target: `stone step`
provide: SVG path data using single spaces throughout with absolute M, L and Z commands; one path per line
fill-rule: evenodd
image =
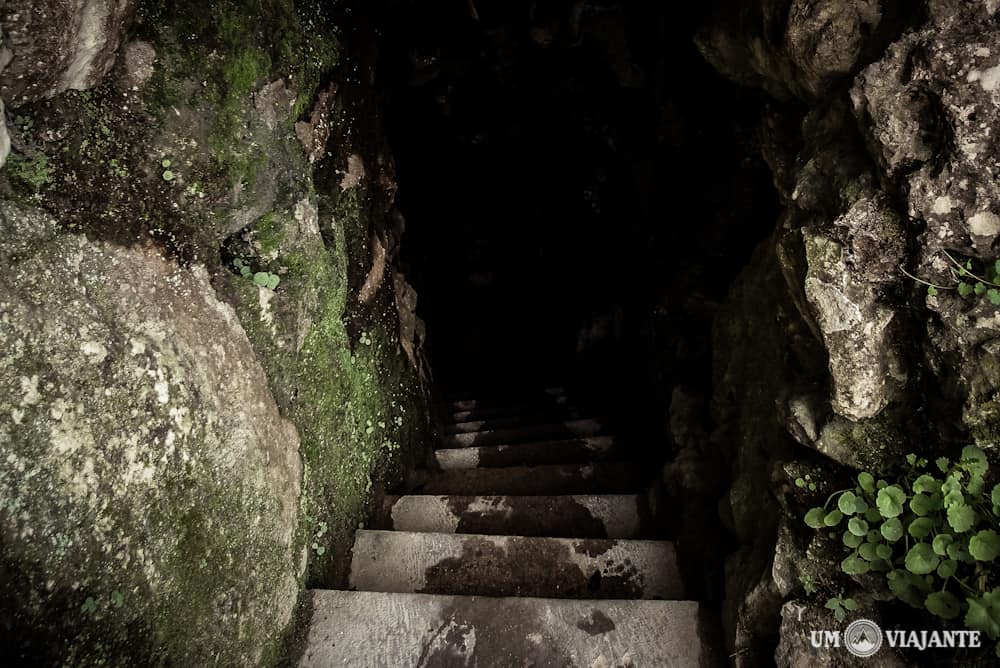
M 520 444 L 440 449 L 435 451 L 435 459 L 442 470 L 450 470 L 515 466 L 534 466 L 548 464 L 582 463 L 609 459 L 621 454 L 622 448 L 614 437 L 608 436 L 556 441 L 546 441 Z
M 524 412 L 513 415 L 501 415 L 494 417 L 482 417 L 478 419 L 471 419 L 473 412 L 466 412 L 452 415 L 461 415 L 468 414 L 469 419 L 461 419 L 442 425 L 441 432 L 446 435 L 503 429 L 523 428 L 581 419 L 582 415 L 577 408 L 567 407 Z
M 506 408 L 517 405 L 549 405 L 566 403 L 568 399 L 565 387 L 551 387 L 540 391 L 532 392 L 521 392 L 513 396 L 507 395 L 483 396 L 476 398 L 454 399 L 441 402 L 437 405 L 443 412 L 468 411 L 498 408 Z
M 649 515 L 643 496 L 632 495 L 525 496 L 439 496 L 423 495 L 387 497 L 373 528 L 413 532 L 508 535 L 552 537 L 601 538 L 623 539 L 640 537 L 648 529 Z
M 542 404 L 520 404 L 504 406 L 483 407 L 464 410 L 446 410 L 438 413 L 446 424 L 493 420 L 528 421 L 533 423 L 559 421 L 569 419 L 578 419 L 580 415 L 579 409 L 567 401 L 556 401 Z
M 716 628 L 704 607 L 694 601 L 609 601 L 524 598 L 493 598 L 315 590 L 308 593 L 312 616 L 297 665 L 306 668 L 345 666 L 388 668 L 417 668 L 451 666 L 474 666 L 496 668 L 548 667 L 583 668 L 632 666 L 666 668 L 713 668 L 724 665 L 717 651 Z
M 549 597 L 553 598 L 684 599 L 684 593 L 673 544 L 665 541 L 554 538 L 358 530 L 355 538 L 349 580 L 351 590 L 465 595 Z
M 489 430 L 445 435 L 438 440 L 441 448 L 452 448 L 491 445 L 507 445 L 534 441 L 588 437 L 601 434 L 606 429 L 606 421 L 595 419 L 579 419 L 574 420 L 506 429 Z
M 415 471 L 410 480 L 409 492 L 416 494 L 460 495 L 556 495 L 579 494 L 627 494 L 642 489 L 649 478 L 649 471 L 628 463 L 616 462 L 600 462 L 593 464 L 573 464 L 492 468 L 463 469 L 437 472 L 422 470 Z

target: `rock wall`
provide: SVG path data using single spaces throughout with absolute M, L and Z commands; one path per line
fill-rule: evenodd
M 810 620 L 833 618 L 821 609 L 826 597 L 843 593 L 846 579 L 801 521 L 805 507 L 818 504 L 859 469 L 883 472 L 906 452 L 952 456 L 970 442 L 993 454 L 998 444 L 998 310 L 984 288 L 977 292 L 959 264 L 982 276 L 996 260 L 998 235 L 995 172 L 1000 162 L 993 131 L 997 121 L 997 3 L 931 1 L 916 5 L 874 0 L 815 2 L 747 0 L 722 6 L 696 39 L 705 57 L 728 79 L 767 91 L 772 99 L 761 111 L 759 142 L 784 207 L 773 237 L 760 248 L 716 319 L 715 350 L 714 443 L 731 456 L 733 482 L 724 508 L 741 546 L 727 559 L 726 631 L 738 665 L 799 665 L 817 658 L 801 637 Z M 876 618 L 875 599 L 892 599 L 875 581 L 860 579 L 848 589 L 869 591 L 859 597 L 861 613 Z M 795 480 L 808 474 L 819 486 L 795 485 Z M 899 659 L 882 651 L 880 661 L 890 664 Z M 929 617 L 923 627 L 939 625 Z
M 392 205 L 395 188 L 392 160 L 383 142 L 373 78 L 373 53 L 344 47 L 334 35 L 350 6 L 292 0 L 141 3 L 94 0 L 69 4 L 24 0 L 1 9 L 0 96 L 6 104 L 11 152 L 0 174 L 0 211 L 3 296 L 0 300 L 0 459 L 0 581 L 4 582 L 2 654 L 24 661 L 84 665 L 270 665 L 280 660 L 301 587 L 338 584 L 353 533 L 373 498 L 420 457 L 427 418 L 421 324 L 414 314 L 416 297 L 395 264 L 403 226 Z

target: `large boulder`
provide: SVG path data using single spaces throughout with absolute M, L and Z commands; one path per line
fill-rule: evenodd
M 0 564 L 3 655 L 20 663 L 99 665 L 172 663 L 176 665 L 258 665 L 272 661 L 294 608 L 305 555 L 294 547 L 302 472 L 296 428 L 279 414 L 262 369 L 233 309 L 218 299 L 202 267 L 181 268 L 153 246 L 125 248 L 61 232 L 51 217 L 5 200 L 0 203 L 0 351 Z

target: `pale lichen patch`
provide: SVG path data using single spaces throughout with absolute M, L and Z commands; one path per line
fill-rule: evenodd
M 108 354 L 107 348 L 99 342 L 95 341 L 84 341 L 80 346 L 81 352 L 87 357 L 89 362 L 93 364 L 100 364 L 107 358 Z
M 37 404 L 42 398 L 38 388 L 39 382 L 39 377 L 37 374 L 29 377 L 23 375 L 20 379 L 22 393 L 21 406 L 29 406 Z
M 976 214 L 969 219 L 969 228 L 973 235 L 992 237 L 1000 233 L 1000 216 L 987 211 L 983 211 Z

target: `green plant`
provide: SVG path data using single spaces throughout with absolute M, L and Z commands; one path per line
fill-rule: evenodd
M 857 611 L 858 605 L 854 599 L 850 598 L 843 599 L 839 597 L 832 597 L 826 602 L 825 607 L 833 611 L 835 618 L 840 622 L 845 621 L 847 611 Z
M 244 260 L 240 258 L 233 259 L 233 265 L 236 270 L 244 277 L 251 277 L 253 273 L 251 267 Z
M 871 572 L 884 573 L 889 590 L 900 600 L 948 621 L 964 615 L 965 625 L 996 640 L 1000 637 L 1000 589 L 997 585 L 1000 534 L 997 530 L 1000 513 L 1000 484 L 988 491 L 985 479 L 989 466 L 985 453 L 975 446 L 966 446 L 957 463 L 940 456 L 931 466 L 926 459 L 908 454 L 903 471 L 895 481 L 879 479 L 869 472 L 858 473 L 856 487 L 833 492 L 822 507 L 811 508 L 805 515 L 805 524 L 817 530 L 834 530 L 833 536 L 839 535 L 848 555 L 839 564 L 846 575 L 859 576 Z
M 803 477 L 796 478 L 794 482 L 797 488 L 803 489 L 807 489 L 812 492 L 815 492 L 817 489 L 817 485 L 812 481 L 811 476 L 808 474 Z
M 13 179 L 32 189 L 36 193 L 40 191 L 43 186 L 51 182 L 52 178 L 52 169 L 46 156 L 40 153 L 31 158 L 12 153 L 7 160 L 5 168 Z
M 273 290 L 280 284 L 280 278 L 278 275 L 265 271 L 254 272 L 250 265 L 244 260 L 240 258 L 233 259 L 233 267 L 244 277 L 252 277 L 253 282 L 257 285 L 263 287 Z
M 982 271 L 977 273 L 971 260 L 966 260 L 964 264 L 946 251 L 941 252 L 951 264 L 949 268 L 955 281 L 953 285 L 940 285 L 932 283 L 912 275 L 905 268 L 899 267 L 904 274 L 917 282 L 927 286 L 927 295 L 936 296 L 943 290 L 955 290 L 962 298 L 975 297 L 984 297 L 993 305 L 1000 306 L 1000 259 L 986 265 Z
M 312 550 L 319 556 L 322 556 L 326 550 L 325 546 L 321 545 L 319 542 L 326 534 L 329 528 L 328 524 L 325 522 L 320 522 L 313 541 L 311 545 Z
M 278 275 L 268 272 L 258 272 L 253 275 L 253 280 L 256 285 L 273 290 L 277 287 L 280 282 L 280 278 Z

